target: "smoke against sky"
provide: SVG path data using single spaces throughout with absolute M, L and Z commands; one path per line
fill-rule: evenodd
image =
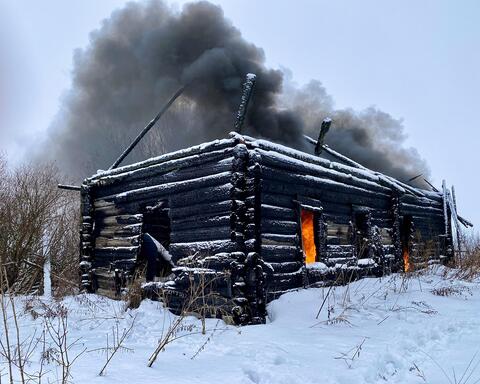
M 249 108 L 245 131 L 251 135 L 264 137 L 296 147 L 308 150 L 302 140 L 303 131 L 316 138 L 323 117 L 330 116 L 334 120 L 326 141 L 330 146 L 367 166 L 405 180 L 419 173 L 428 174 L 428 167 L 415 150 L 402 147 L 405 139 L 402 123 L 386 113 L 373 108 L 358 112 L 349 109 L 335 110 L 333 101 L 319 82 L 314 81 L 301 88 L 292 85 L 283 71 L 266 68 L 264 51 L 244 39 L 239 31 L 224 16 L 221 8 L 206 2 L 187 4 L 179 13 L 160 1 L 151 1 L 146 3 L 130 3 L 107 19 L 99 30 L 92 33 L 90 45 L 86 49 L 75 51 L 72 87 L 66 94 L 60 111 L 51 127 L 41 154 L 56 160 L 70 173 L 79 179 L 88 176 L 99 168 L 107 168 L 180 85 L 187 84 L 186 91 L 166 115 L 126 160 L 135 161 L 167 151 L 225 136 L 233 127 L 235 113 L 240 100 L 241 84 L 247 72 L 257 73 L 257 84 Z

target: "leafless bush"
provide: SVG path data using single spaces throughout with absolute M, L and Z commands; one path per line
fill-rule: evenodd
M 45 349 L 45 334 L 43 333 L 41 338 L 37 338 L 36 329 L 32 334 L 27 332 L 26 336 L 21 333 L 21 329 L 19 325 L 19 319 L 20 313 L 16 304 L 17 299 L 11 289 L 9 289 L 8 282 L 6 276 L 6 268 L 0 268 L 0 309 L 2 320 L 2 332 L 0 332 L 0 359 L 4 361 L 8 372 L 8 379 L 10 384 L 15 382 L 26 383 L 41 383 L 43 372 L 43 358 L 41 358 L 40 369 L 34 372 L 26 371 L 33 355 L 37 352 L 39 345 L 43 345 L 43 349 Z
M 445 286 L 447 287 L 442 287 L 432 288 L 431 293 L 437 296 L 447 297 L 450 296 L 465 296 L 467 295 L 472 296 L 473 294 L 470 288 L 465 286 Z
M 66 384 L 70 382 L 71 376 L 71 369 L 74 363 L 86 350 L 86 348 L 72 357 L 71 354 L 71 350 L 78 344 L 79 340 L 70 341 L 68 336 L 69 332 L 68 325 L 68 309 L 60 303 L 54 303 L 52 306 L 48 307 L 44 315 L 46 331 L 50 337 L 51 345 L 53 345 L 49 348 L 47 356 L 42 356 L 42 358 L 47 358 L 54 361 L 61 370 L 61 383 Z
M 456 253 L 455 262 L 455 266 L 457 270 L 455 277 L 470 280 L 480 276 L 480 238 L 478 234 L 468 233 L 470 234 L 464 233 L 461 236 L 461 251 Z
M 211 286 L 215 283 L 216 278 L 206 277 L 205 273 L 199 272 L 190 274 L 190 285 L 179 314 L 170 323 L 161 337 L 156 348 L 148 360 L 148 366 L 151 367 L 155 362 L 159 354 L 165 349 L 167 345 L 182 337 L 199 333 L 204 335 L 207 333 L 206 322 L 206 315 L 210 312 L 214 312 L 219 309 L 210 303 L 210 299 L 214 299 L 217 295 L 213 292 L 209 292 Z M 191 315 L 195 315 L 199 317 L 201 322 L 201 328 L 199 331 L 195 325 L 185 325 L 185 319 Z M 196 357 L 205 347 L 213 335 L 214 332 L 218 330 L 217 325 L 208 339 L 192 358 Z M 169 298 L 163 297 L 162 302 L 167 303 Z M 194 275 L 198 275 L 196 280 Z
M 106 353 L 106 361 L 99 373 L 99 377 L 100 376 L 104 375 L 108 366 L 117 352 L 122 351 L 127 351 L 131 352 L 132 350 L 124 346 L 124 342 L 128 337 L 132 330 L 135 324 L 136 316 L 134 316 L 128 328 L 124 328 L 121 334 L 117 323 L 116 327 L 112 327 L 111 339 L 107 336 L 106 346 L 107 347 L 89 351 L 88 352 L 100 351 Z
M 6 277 L 10 290 L 17 293 L 41 293 L 43 289 L 43 271 L 45 262 L 50 260 L 52 268 L 53 288 L 77 285 L 70 282 L 76 281 L 78 259 L 77 255 L 78 243 L 77 237 L 78 205 L 79 198 L 73 192 L 57 189 L 57 182 L 61 181 L 58 170 L 53 164 L 41 165 L 22 165 L 10 170 L 5 157 L 0 157 L 0 235 L 0 262 L 6 269 Z
M 364 344 L 367 339 L 368 338 L 364 338 L 360 343 L 348 351 L 346 352 L 342 352 L 339 356 L 335 357 L 335 359 L 344 361 L 350 370 L 353 366 L 354 361 L 359 358 Z

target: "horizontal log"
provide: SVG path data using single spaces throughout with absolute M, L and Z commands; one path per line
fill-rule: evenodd
M 97 237 L 95 240 L 95 248 L 110 247 L 126 247 L 135 246 L 139 245 L 139 236 L 132 236 L 130 237 L 116 237 L 112 238 L 104 237 Z
M 443 201 L 441 195 L 437 197 L 433 196 L 429 197 L 421 197 L 409 195 L 402 195 L 400 198 L 401 203 L 414 204 L 424 206 L 430 206 L 436 208 L 441 208 L 443 205 Z
M 300 273 L 293 273 L 289 275 L 282 274 L 277 276 L 278 275 L 272 275 L 267 281 L 267 291 L 279 291 L 292 289 L 304 286 L 303 285 L 303 273 L 299 272 Z
M 158 199 L 179 193 L 200 188 L 224 185 L 230 182 L 231 176 L 231 172 L 222 172 L 222 173 L 193 179 L 163 184 L 149 187 L 135 189 L 108 196 L 108 198 L 115 198 L 116 205 L 127 201 Z
M 289 196 L 293 200 L 298 193 L 309 196 L 324 201 L 331 201 L 343 204 L 352 204 L 359 205 L 371 208 L 382 209 L 389 209 L 391 204 L 388 196 L 381 194 L 375 195 L 370 192 L 358 191 L 352 190 L 353 186 L 345 189 L 339 187 L 337 191 L 332 191 L 331 189 L 318 186 L 313 188 L 311 185 L 296 185 L 295 182 L 281 182 L 268 178 L 262 180 L 262 191 L 271 194 L 281 194 Z
M 263 204 L 295 209 L 294 196 L 287 195 L 283 194 L 269 193 L 263 189 L 260 196 L 261 200 L 262 205 Z
M 423 206 L 414 204 L 401 203 L 400 206 L 400 210 L 401 214 L 416 214 L 420 213 L 421 214 L 430 215 L 435 214 L 443 217 L 443 208 L 440 208 L 432 207 L 428 205 Z
M 125 225 L 113 226 L 107 226 L 100 229 L 98 233 L 98 236 L 110 238 L 117 237 L 128 236 L 126 237 L 140 234 L 142 230 L 142 223 L 138 224 Z
M 353 176 L 351 173 L 347 174 L 339 171 L 302 161 L 270 151 L 257 150 L 260 152 L 262 158 L 261 162 L 263 166 L 267 166 L 271 168 L 279 170 L 283 173 L 290 174 L 294 174 L 301 177 L 306 176 L 312 176 L 316 178 L 325 179 L 338 182 L 347 185 L 363 188 L 371 191 L 380 192 L 388 194 L 391 192 L 391 189 L 385 187 L 374 181 L 367 180 L 364 175 L 360 177 Z M 261 167 L 263 173 L 265 168 Z
M 172 231 L 170 236 L 171 242 L 176 243 L 189 242 L 200 241 L 223 240 L 227 240 L 231 239 L 231 229 L 229 224 L 228 226 L 208 227 L 199 227 L 192 229 L 181 230 L 177 226 L 176 231 Z
M 261 204 L 261 213 L 262 217 L 274 219 L 279 220 L 286 220 L 295 221 L 298 215 L 294 208 L 289 208 L 282 207 L 266 204 Z
M 199 215 L 192 217 L 180 218 L 176 218 L 174 223 L 171 224 L 172 231 L 180 231 L 189 229 L 230 226 L 231 222 L 231 215 L 218 215 L 216 212 L 208 216 L 204 215 Z
M 294 261 L 296 262 L 285 262 L 281 263 L 271 262 L 267 263 L 274 269 L 274 274 L 285 273 L 290 273 L 299 271 L 304 265 L 302 262 Z
M 231 183 L 226 184 L 217 186 L 210 186 L 203 188 L 196 188 L 193 190 L 188 191 L 174 194 L 169 197 L 171 207 L 174 208 L 186 206 L 195 203 L 195 204 L 209 202 L 231 199 L 235 190 L 235 189 Z
M 262 244 L 260 252 L 263 259 L 267 262 L 282 262 L 291 261 L 289 262 L 299 261 L 300 256 L 297 246 L 288 246 L 266 245 Z
M 264 140 L 258 140 L 247 136 L 243 136 L 244 139 L 255 142 L 255 152 L 261 156 L 261 153 L 265 151 L 270 154 L 273 153 L 282 155 L 286 159 L 294 159 L 309 164 L 314 164 L 327 169 L 331 169 L 336 171 L 374 182 L 389 189 L 394 190 L 398 193 L 409 193 L 418 196 L 422 196 L 430 198 L 434 197 L 438 198 L 439 194 L 414 188 L 398 181 L 390 177 L 368 169 L 339 154 L 333 151 L 329 150 L 330 154 L 335 153 L 336 158 L 341 157 L 343 163 L 334 162 L 287 147 Z M 350 165 L 344 165 L 345 161 L 350 162 Z
M 233 200 L 227 200 L 214 203 L 207 203 L 195 204 L 183 207 L 179 207 L 175 208 L 170 211 L 170 216 L 172 223 L 173 228 L 177 219 L 182 218 L 191 218 L 200 215 L 207 217 L 209 217 L 215 214 L 222 215 L 230 215 L 232 211 L 233 204 Z
M 325 257 L 320 258 L 325 261 L 324 262 L 328 264 L 343 263 L 354 260 L 355 258 L 353 255 L 353 249 L 349 251 L 345 250 L 346 251 L 340 251 L 337 249 L 330 250 L 327 246 L 327 251 Z
M 279 234 L 292 235 L 296 235 L 298 230 L 298 223 L 294 221 L 274 220 L 266 218 L 261 218 L 261 233 L 270 233 Z
M 222 152 L 225 149 L 227 153 L 231 152 L 230 147 L 234 147 L 236 143 L 236 139 L 226 139 L 222 140 L 217 140 L 177 151 L 172 152 L 140 162 L 107 171 L 100 172 L 86 181 L 90 184 L 94 183 L 97 180 L 116 175 L 128 173 L 137 170 L 179 159 L 183 160 L 189 157 L 200 155 L 204 153 L 212 153 L 218 151 Z
M 174 261 L 184 257 L 195 255 L 199 255 L 206 256 L 213 255 L 217 253 L 228 252 L 234 252 L 239 250 L 237 243 L 229 240 L 219 240 L 215 241 L 199 242 L 177 243 L 172 243 L 169 250 L 173 257 Z
M 135 254 L 139 251 L 140 247 L 138 246 L 119 246 L 113 247 L 109 246 L 106 246 L 102 247 L 96 247 L 94 251 L 95 251 L 95 256 L 102 254 L 115 256 L 118 255 L 130 255 Z
M 116 216 L 121 215 L 127 213 L 127 211 L 123 208 L 125 207 L 118 207 L 113 204 L 111 205 L 98 208 L 95 209 L 95 215 L 96 217 L 103 216 Z
M 102 225 L 106 226 L 138 224 L 142 223 L 143 219 L 143 215 L 141 214 L 137 214 L 133 215 L 129 215 L 109 216 L 101 218 L 96 218 L 97 220 L 96 225 Z
M 261 240 L 263 245 L 287 245 L 296 246 L 298 240 L 296 235 L 284 235 L 272 233 L 261 233 Z
M 149 187 L 199 178 L 232 171 L 232 164 L 233 158 L 231 157 L 217 162 L 208 162 L 178 165 L 168 172 L 162 173 L 160 169 L 154 170 L 150 169 L 138 170 L 135 176 L 129 174 L 121 178 L 115 177 L 115 179 L 100 179 L 97 184 L 95 190 L 96 197 L 108 196 L 120 193 L 126 191 Z
M 316 189 L 320 189 L 336 193 L 359 196 L 363 196 L 376 199 L 386 199 L 390 203 L 391 198 L 389 194 L 374 190 L 353 186 L 338 182 L 314 176 L 293 174 L 276 169 L 263 166 L 261 167 L 262 177 L 262 187 L 266 179 L 278 182 L 284 183 L 295 188 L 297 194 L 313 197 L 308 193 L 303 193 L 302 186 Z M 325 200 L 337 202 L 339 200 L 332 200 L 326 199 Z M 316 196 L 312 198 L 318 199 Z

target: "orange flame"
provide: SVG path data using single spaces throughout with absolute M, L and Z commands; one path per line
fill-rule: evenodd
M 302 239 L 303 251 L 305 256 L 305 260 L 306 264 L 314 263 L 316 260 L 316 247 L 314 239 L 314 213 L 310 211 L 305 210 L 301 209 L 301 225 Z
M 411 266 L 409 258 L 409 253 L 408 248 L 404 248 L 403 251 L 404 270 L 404 272 L 409 272 L 411 268 Z

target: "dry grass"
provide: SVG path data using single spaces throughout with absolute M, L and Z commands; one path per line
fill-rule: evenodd
M 480 235 L 472 233 L 466 234 L 464 232 L 461 236 L 462 251 L 456 254 L 455 263 L 456 272 L 454 277 L 462 279 L 471 280 L 480 277 Z

